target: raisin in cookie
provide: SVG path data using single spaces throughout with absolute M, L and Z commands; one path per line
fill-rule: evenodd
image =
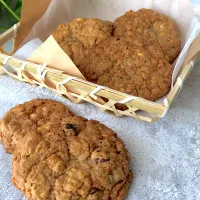
M 100 42 L 101 40 L 111 36 L 112 35 L 113 27 L 112 23 L 107 21 L 103 21 L 99 19 L 94 19 L 78 18 L 80 19 L 75 19 L 71 21 L 64 25 L 64 24 L 58 26 L 57 30 L 53 33 L 53 35 L 55 39 L 64 51 L 65 51 L 75 64 L 78 64 L 79 57 L 81 57 L 84 53 L 86 48 L 87 49 Z
M 125 198 L 132 176 L 129 167 L 129 154 L 123 143 L 112 130 L 96 121 L 89 121 L 81 117 L 75 116 L 63 119 L 62 122 L 48 123 L 36 131 L 38 132 L 29 133 L 25 136 L 17 152 L 15 152 L 13 160 L 12 179 L 13 184 L 24 193 L 28 199 L 53 200 L 73 199 L 82 200 L 121 200 Z
M 128 12 L 124 15 L 118 18 L 114 23 L 115 30 L 114 31 L 114 35 L 126 35 L 133 36 L 136 34 L 141 34 L 153 44 L 156 40 L 158 40 L 165 55 L 168 61 L 172 63 L 180 52 L 181 41 L 180 40 L 180 33 L 177 28 L 174 22 L 167 16 L 159 13 L 150 9 L 142 9 L 136 12 L 132 11 Z
M 134 96 L 137 96 L 153 101 L 165 95 L 169 91 L 171 84 L 172 71 L 172 67 L 164 57 L 164 55 L 158 42 L 153 44 L 149 44 L 142 36 L 137 35 L 137 37 L 126 36 L 112 37 L 103 40 L 97 45 L 88 51 L 87 56 L 83 59 L 81 64 L 79 67 L 86 79 L 92 82 L 102 85 L 107 86 L 111 88 Z
M 17 106 L 13 108 L 9 111 L 7 113 L 0 122 L 0 137 L 5 148 L 8 153 L 12 153 L 14 152 L 16 148 L 16 144 L 25 136 L 27 132 L 33 131 L 38 129 L 39 126 L 43 126 L 49 121 L 56 121 L 61 119 L 64 117 L 68 116 L 72 116 L 74 115 L 66 106 L 59 102 L 51 100 L 48 100 L 36 99 Z

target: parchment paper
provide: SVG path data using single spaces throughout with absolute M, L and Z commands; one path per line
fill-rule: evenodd
M 60 69 L 62 70 L 69 75 L 78 77 L 82 79 L 85 79 L 81 72 L 78 69 L 72 61 L 60 47 L 52 36 L 50 36 L 47 40 L 34 51 L 28 59 L 30 61 L 36 62 L 40 64 L 44 63 L 45 62 L 51 67 L 55 69 Z
M 17 50 L 24 39 L 28 34 L 31 30 L 34 24 L 41 18 L 48 7 L 51 1 L 51 0 L 29 0 L 23 0 L 22 5 L 21 17 L 20 22 L 20 26 L 18 29 L 15 42 L 15 51 Z
M 55 30 L 58 24 L 63 23 L 70 20 L 74 18 L 83 17 L 89 17 L 93 18 L 97 17 L 105 20 L 109 20 L 114 21 L 118 17 L 123 14 L 130 9 L 137 10 L 141 8 L 149 8 L 154 9 L 173 18 L 177 23 L 180 30 L 182 34 L 182 40 L 184 44 L 191 32 L 192 27 L 190 27 L 192 20 L 194 17 L 194 13 L 193 9 L 188 0 L 139 0 L 141 1 L 133 0 L 84 0 L 52 0 L 49 7 L 40 20 L 35 24 L 30 33 L 22 43 L 22 45 L 31 40 L 35 38 L 39 38 L 43 41 Z M 29 6 L 27 6 L 23 9 L 30 9 L 31 0 L 24 0 L 29 2 Z M 28 16 L 23 16 L 22 12 L 22 19 L 30 17 Z M 37 4 L 38 0 L 34 0 L 34 4 Z M 48 5 L 49 0 L 46 0 Z M 43 9 L 44 6 L 40 7 Z M 33 21 L 31 17 L 29 18 Z M 38 13 L 34 14 L 37 15 Z

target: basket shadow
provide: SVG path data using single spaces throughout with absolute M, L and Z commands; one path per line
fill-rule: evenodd
M 172 105 L 172 109 L 175 108 L 186 108 L 190 110 L 195 110 L 199 107 L 200 109 L 200 61 L 196 63 L 191 73 L 184 83 L 182 91 L 180 93 L 177 98 Z

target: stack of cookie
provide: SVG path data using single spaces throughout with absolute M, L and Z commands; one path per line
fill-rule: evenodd
M 149 100 L 154 101 L 163 96 L 169 91 L 171 85 L 172 75 L 172 67 L 171 63 L 175 60 L 179 53 L 181 45 L 180 34 L 174 22 L 168 17 L 155 11 L 148 9 L 142 9 L 136 12 L 130 11 L 117 19 L 114 23 L 97 19 L 76 19 L 71 21 L 64 25 L 59 25 L 58 29 L 52 34 L 58 43 L 69 56 L 83 74 L 87 80 L 135 96 L 141 97 Z
M 68 200 L 72 199 L 81 200 L 121 200 L 125 198 L 132 176 L 129 167 L 129 154 L 125 147 L 124 143 L 120 140 L 114 132 L 107 127 L 96 121 L 90 120 L 77 116 L 61 103 L 50 100 L 35 100 L 19 105 L 9 111 L 0 122 L 0 138 L 7 152 L 14 153 L 12 167 L 12 183 L 30 200 Z

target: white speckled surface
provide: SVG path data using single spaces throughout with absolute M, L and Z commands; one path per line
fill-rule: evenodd
M 134 181 L 130 187 L 129 194 L 126 200 L 200 200 L 200 125 L 199 121 L 200 117 L 200 62 L 194 68 L 192 73 L 186 82 L 178 98 L 165 118 L 155 123 L 151 124 L 143 122 L 138 122 L 131 118 L 117 118 L 105 113 L 101 113 L 97 108 L 89 104 L 74 105 L 64 98 L 60 97 L 48 90 L 22 83 L 7 76 L 0 76 L 0 120 L 8 110 L 16 105 L 35 98 L 51 98 L 62 102 L 68 106 L 76 113 L 89 119 L 94 119 L 98 120 L 114 130 L 122 138 L 131 154 L 132 161 L 131 166 L 134 173 Z M 2 145 L 0 143 L 0 200 L 24 200 L 23 195 L 11 184 L 11 162 L 12 156 L 5 153 Z M 190 0 L 196 3 L 199 0 Z

